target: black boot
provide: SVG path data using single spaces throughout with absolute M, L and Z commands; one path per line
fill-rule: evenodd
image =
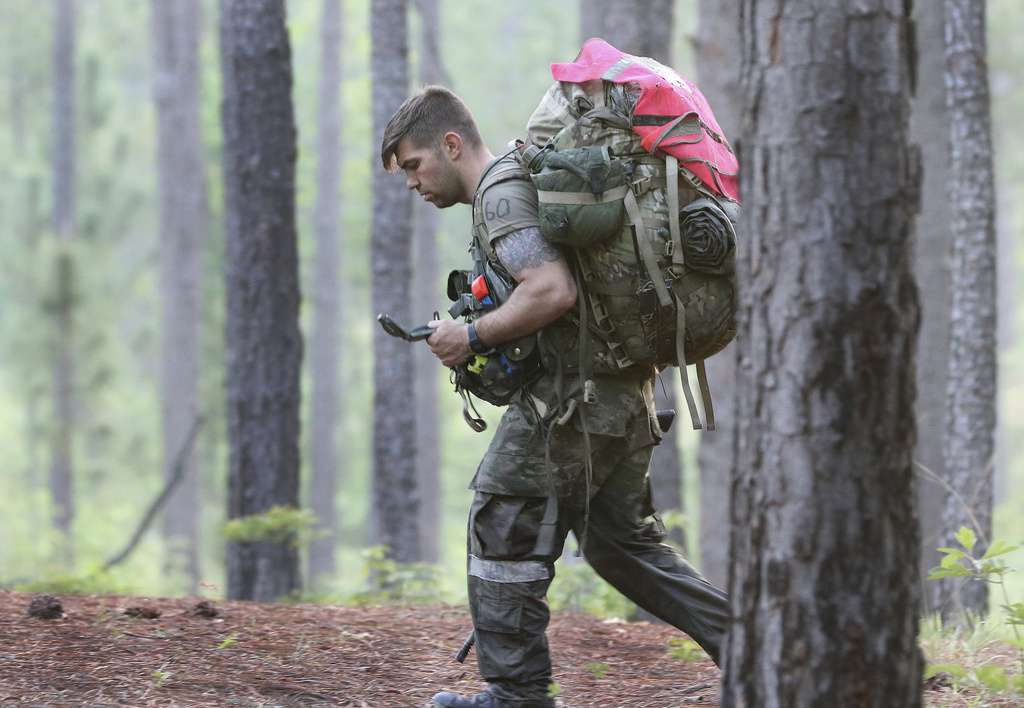
M 529 699 L 512 701 L 500 698 L 489 691 L 485 691 L 469 698 L 457 694 L 448 692 L 436 694 L 431 701 L 432 708 L 554 708 L 555 702 L 553 698 Z

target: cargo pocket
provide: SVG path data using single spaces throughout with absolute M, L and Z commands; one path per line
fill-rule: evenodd
M 475 626 L 482 631 L 488 631 L 506 634 L 518 634 L 521 628 L 522 612 L 522 602 L 516 597 L 510 597 L 505 594 L 501 586 L 492 583 L 480 582 L 478 589 L 478 608 L 475 620 Z

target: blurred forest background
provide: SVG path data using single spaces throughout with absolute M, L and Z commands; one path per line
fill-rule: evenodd
M 62 238 L 54 210 L 57 181 L 53 179 L 56 2 L 5 0 L 0 6 L 0 539 L 0 587 L 75 579 L 79 587 L 155 595 L 224 594 L 228 449 L 225 386 L 225 243 L 218 12 L 213 0 L 201 2 L 201 129 L 208 193 L 207 238 L 201 243 L 196 318 L 199 351 L 196 441 L 165 443 L 161 391 L 166 286 L 161 281 L 160 211 L 154 34 L 149 0 L 77 0 L 74 27 L 75 238 Z M 302 546 L 307 565 L 311 546 L 326 548 L 334 569 L 305 577 L 304 592 L 335 600 L 366 597 L 368 569 L 390 573 L 374 532 L 372 483 L 375 434 L 373 388 L 375 315 L 383 308 L 371 296 L 372 170 L 379 150 L 371 117 L 370 0 L 344 0 L 341 19 L 337 265 L 339 400 L 333 425 L 336 534 Z M 1015 0 L 991 0 L 988 5 L 989 50 L 998 206 L 1000 298 L 998 421 L 994 537 L 1014 543 L 1024 540 L 1024 346 L 1018 333 L 1024 214 L 1024 44 L 1024 8 Z M 518 136 L 551 81 L 549 63 L 573 61 L 581 45 L 581 2 L 452 0 L 440 2 L 437 29 L 441 76 L 472 108 L 493 153 Z M 436 424 L 437 446 L 419 453 L 440 476 L 423 486 L 425 524 L 416 580 L 431 598 L 459 602 L 464 594 L 465 519 L 471 495 L 466 488 L 490 435 L 474 433 L 464 422 L 445 368 L 416 364 L 416 374 L 436 381 L 438 411 L 417 406 L 415 389 L 398 394 L 419 419 Z M 311 490 L 311 422 L 325 420 L 311 372 L 317 265 L 318 101 L 321 97 L 323 0 L 287 1 L 294 76 L 293 98 L 298 132 L 297 215 L 304 340 L 301 459 L 302 506 L 311 509 L 324 500 Z M 700 544 L 702 500 L 699 433 L 678 426 L 676 475 L 683 492 L 679 510 L 667 516 L 696 565 L 722 549 Z M 109 563 L 129 542 L 182 452 L 188 460 L 180 490 L 194 484 L 196 543 L 175 535 L 162 517 L 149 526 L 124 562 Z M 74 511 L 67 544 L 51 488 L 61 427 L 58 365 L 64 350 L 72 352 L 70 475 Z M 436 247 L 428 273 L 468 267 L 469 209 L 460 205 L 438 214 Z M 701 2 L 676 0 L 671 41 L 672 66 L 704 87 L 697 56 Z M 410 3 L 411 90 L 434 64 L 419 38 L 430 3 Z M 565 568 L 551 592 L 605 594 L 585 570 Z M 414 323 L 447 306 L 441 276 L 417 293 Z M 74 319 L 69 343 L 56 334 L 69 311 Z M 481 403 L 480 410 L 493 426 L 501 412 Z M 1018 551 L 1009 563 L 1024 568 Z M 925 420 L 921 430 L 942 426 Z

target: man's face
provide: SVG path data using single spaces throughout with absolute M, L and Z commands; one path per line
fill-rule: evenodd
M 408 189 L 417 191 L 427 202 L 432 203 L 439 208 L 447 208 L 464 200 L 463 189 L 458 171 L 443 144 L 438 145 L 439 149 L 417 146 L 405 137 L 396 147 L 396 157 L 398 165 L 405 172 Z

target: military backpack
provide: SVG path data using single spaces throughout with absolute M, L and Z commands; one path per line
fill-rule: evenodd
M 519 143 L 518 158 L 537 187 L 542 234 L 553 243 L 565 247 L 573 259 L 579 294 L 580 348 L 579 367 L 584 378 L 592 370 L 623 370 L 642 364 L 662 368 L 678 364 L 694 428 L 702 427 L 686 373 L 686 364 L 696 364 L 708 429 L 714 429 L 714 418 L 703 361 L 725 347 L 735 337 L 735 224 L 739 215 L 737 172 L 739 166 L 704 98 L 693 84 L 659 62 L 623 53 L 602 40 L 588 41 L 575 63 L 551 65 L 555 81 L 528 122 L 526 143 Z

